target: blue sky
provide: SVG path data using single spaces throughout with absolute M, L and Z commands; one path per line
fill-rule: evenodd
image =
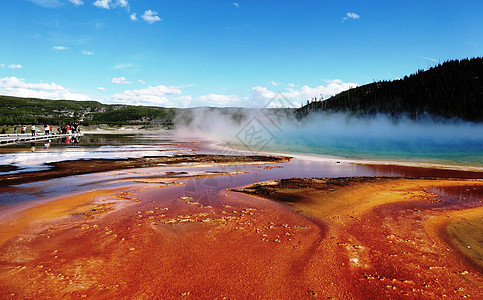
M 351 87 L 379 80 L 393 80 L 445 61 L 483 55 L 483 1 L 272 1 L 268 0 L 258 1 L 109 0 L 1 0 L 0 8 L 0 94 L 55 99 L 97 100 L 101 102 L 178 107 L 207 106 L 239 106 L 262 107 L 278 93 L 299 104 L 314 96 L 329 96 Z

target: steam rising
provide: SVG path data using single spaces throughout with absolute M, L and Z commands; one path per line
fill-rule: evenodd
M 342 113 L 313 114 L 299 121 L 285 110 L 267 109 L 244 109 L 240 108 L 226 109 L 197 108 L 185 111 L 178 115 L 176 122 L 176 133 L 184 137 L 229 142 L 252 151 L 272 151 L 301 152 L 355 158 L 381 158 L 414 159 L 483 165 L 483 124 L 466 122 L 459 120 L 440 120 L 430 117 L 425 119 L 415 120 L 403 117 L 396 120 L 385 115 L 358 117 Z M 264 136 L 257 140 L 252 139 L 256 133 Z

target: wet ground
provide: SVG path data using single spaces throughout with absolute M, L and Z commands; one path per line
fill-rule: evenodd
M 363 165 L 335 159 L 314 159 L 299 157 L 288 160 L 269 158 L 233 158 L 233 154 L 198 142 L 175 143 L 166 140 L 161 144 L 151 141 L 149 146 L 160 153 L 156 159 L 136 157 L 126 160 L 86 160 L 51 163 L 78 175 L 64 173 L 57 178 L 28 178 L 37 173 L 24 173 L 24 183 L 12 181 L 0 187 L 0 298 L 24 298 L 59 299 L 69 298 L 212 299 L 285 299 L 338 298 L 349 299 L 417 297 L 432 298 L 482 297 L 483 273 L 477 259 L 481 254 L 482 240 L 467 232 L 478 232 L 482 217 L 481 204 L 482 182 L 468 178 L 483 178 L 479 172 L 376 165 Z M 268 180 L 267 192 L 253 196 L 234 191 L 247 185 Z M 163 149 L 185 157 L 171 165 L 161 161 L 166 154 Z M 339 179 L 292 179 L 277 187 L 277 179 L 294 177 L 316 178 L 333 177 L 348 177 Z M 365 176 L 427 177 L 432 179 L 365 178 Z M 466 178 L 462 180 L 433 179 L 437 177 Z M 56 171 L 54 167 L 40 172 Z

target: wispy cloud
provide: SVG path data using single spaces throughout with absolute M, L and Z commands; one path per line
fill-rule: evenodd
M 13 69 L 21 69 L 23 66 L 19 64 L 11 64 L 7 66 L 8 68 Z
M 58 51 L 62 51 L 68 49 L 68 47 L 62 46 L 54 46 L 53 49 Z
M 112 69 L 118 70 L 123 69 L 129 68 L 135 66 L 131 63 L 125 63 L 123 64 L 117 64 L 112 66 Z
M 84 55 L 94 55 L 94 52 L 85 50 L 83 50 L 80 52 Z
M 61 4 L 59 0 L 27 0 L 29 1 L 40 6 L 48 8 L 56 8 L 61 6 Z
M 127 0 L 117 0 L 116 4 L 114 5 L 116 6 L 125 7 L 123 8 L 128 8 L 129 6 L 129 4 Z
M 81 0 L 69 0 L 70 2 L 76 6 L 78 6 L 83 5 L 83 1 Z
M 117 78 L 116 77 L 112 78 L 112 83 L 117 84 L 131 84 L 131 82 L 127 81 L 125 77 L 122 76 Z
M 133 21 L 137 21 L 138 20 L 137 15 L 136 13 L 132 13 L 130 16 L 130 19 Z
M 1 65 L 0 63 L 0 67 L 4 69 L 4 68 L 15 69 L 19 69 L 23 68 L 23 66 L 19 64 L 13 64 L 7 65 L 3 63 Z
M 238 8 L 239 7 L 239 3 L 235 2 L 233 2 L 233 5 Z
M 101 91 L 105 91 L 107 90 L 103 87 L 98 87 L 96 89 Z
M 138 80 L 137 82 L 141 84 L 145 84 L 147 83 L 143 80 Z
M 413 55 L 416 57 L 427 60 L 434 62 L 439 62 L 438 60 L 431 58 L 418 55 Z
M 143 20 L 145 20 L 147 23 L 152 24 L 154 23 L 163 20 L 156 14 L 159 14 L 155 11 L 149 10 L 146 10 L 142 16 L 141 16 Z
M 342 20 L 345 21 L 350 19 L 354 19 L 355 20 L 360 18 L 360 15 L 357 14 L 353 12 L 347 12 L 345 16 L 344 16 Z
M 194 98 L 195 101 L 200 102 L 200 104 L 210 106 L 210 105 L 223 106 L 241 106 L 248 101 L 248 97 L 244 97 L 239 95 L 233 95 L 213 94 L 210 94 L 201 96 Z

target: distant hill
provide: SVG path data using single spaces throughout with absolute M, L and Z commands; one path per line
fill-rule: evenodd
M 336 95 L 326 100 L 315 98 L 309 103 L 296 111 L 297 117 L 302 118 L 309 114 L 320 112 L 346 112 L 357 115 L 372 115 L 380 113 L 389 114 L 395 117 L 404 115 L 416 119 L 429 115 L 444 118 L 459 118 L 463 120 L 478 122 L 483 122 L 483 57 L 470 59 L 448 61 L 425 71 L 420 70 L 416 73 L 399 80 L 377 82 L 354 88 Z
M 85 125 L 107 124 L 114 125 L 128 125 L 126 124 L 140 125 L 155 124 L 163 126 L 171 126 L 175 113 L 173 109 L 158 107 L 130 106 L 126 105 L 110 105 L 102 104 L 96 101 L 51 100 L 31 98 L 23 98 L 7 96 L 0 96 L 0 125 L 41 124 L 46 124 L 59 125 L 76 122 L 80 122 Z
M 204 123 L 211 118 L 221 118 L 227 122 L 239 124 L 246 121 L 248 117 L 254 115 L 254 108 L 227 107 L 164 108 L 160 107 L 117 105 L 108 105 L 95 101 L 51 100 L 5 96 L 0 96 L 0 126 L 39 124 L 62 125 L 78 122 L 85 126 L 102 124 L 115 125 L 143 125 L 149 127 L 173 128 L 175 122 L 181 126 L 195 126 Z M 286 116 L 293 113 L 291 110 L 272 108 L 270 110 L 281 116 Z

